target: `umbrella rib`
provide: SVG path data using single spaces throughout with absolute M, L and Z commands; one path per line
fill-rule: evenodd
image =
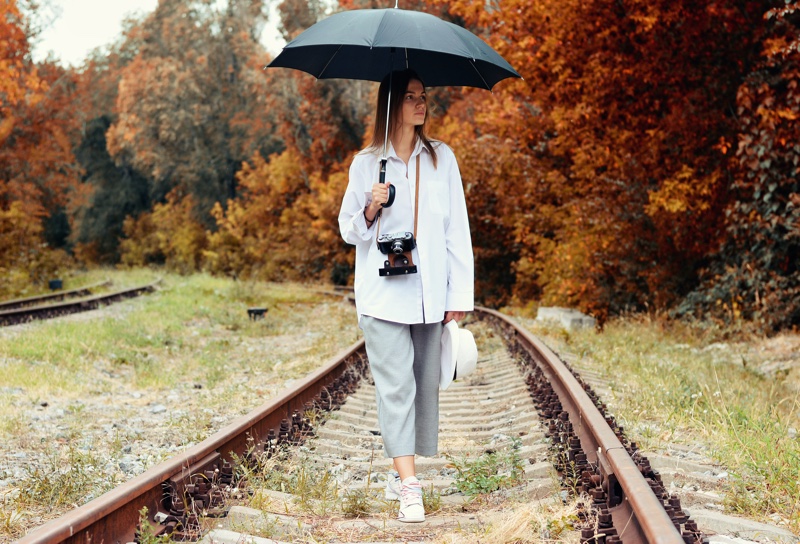
M 485 79 L 477 68 L 476 64 L 475 63 L 475 59 L 470 60 L 472 61 L 468 61 L 475 71 L 479 76 L 483 82 L 485 86 L 486 89 L 491 91 L 491 86 L 489 86 Z
M 326 64 L 320 72 L 315 78 L 320 79 L 334 58 L 336 56 L 343 46 L 343 44 L 340 44 L 336 51 L 333 53 Z

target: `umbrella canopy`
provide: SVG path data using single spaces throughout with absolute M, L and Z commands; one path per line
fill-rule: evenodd
M 339 12 L 313 25 L 284 47 L 283 51 L 267 66 L 292 68 L 304 71 L 320 79 L 336 78 L 380 81 L 390 72 L 409 68 L 415 71 L 428 87 L 443 86 L 467 86 L 490 89 L 498 82 L 508 77 L 522 77 L 501 56 L 482 40 L 467 30 L 429 14 L 396 8 L 384 9 L 364 9 Z
M 412 69 L 428 87 L 443 86 L 471 86 L 490 90 L 497 82 L 510 77 L 522 77 L 501 56 L 482 40 L 467 30 L 426 13 L 395 8 L 391 9 L 364 9 L 339 12 L 313 25 L 284 47 L 283 51 L 267 66 L 291 68 L 304 71 L 320 79 L 339 78 L 381 82 L 391 72 Z M 385 183 L 389 123 L 387 118 L 383 154 L 380 165 L 379 183 Z M 395 197 L 395 187 L 390 185 L 388 201 L 382 207 L 391 207 Z M 387 108 L 387 117 L 390 110 L 391 96 L 389 92 Z

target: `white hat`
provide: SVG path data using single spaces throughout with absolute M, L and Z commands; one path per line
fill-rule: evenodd
M 477 347 L 471 331 L 459 328 L 455 320 L 451 320 L 444 326 L 441 341 L 441 358 L 440 389 L 445 390 L 449 387 L 453 380 L 463 378 L 475 371 L 477 360 Z

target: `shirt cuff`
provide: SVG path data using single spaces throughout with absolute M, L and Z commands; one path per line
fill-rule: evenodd
M 461 311 L 470 312 L 474 310 L 474 293 L 472 290 L 466 291 L 452 291 L 448 290 L 447 294 L 445 307 L 446 311 Z

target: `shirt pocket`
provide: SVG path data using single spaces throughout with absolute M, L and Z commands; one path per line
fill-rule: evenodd
M 446 181 L 438 180 L 431 180 L 429 183 L 428 193 L 429 197 L 429 203 L 431 211 L 436 214 L 445 215 L 449 215 L 450 201 L 449 186 Z

